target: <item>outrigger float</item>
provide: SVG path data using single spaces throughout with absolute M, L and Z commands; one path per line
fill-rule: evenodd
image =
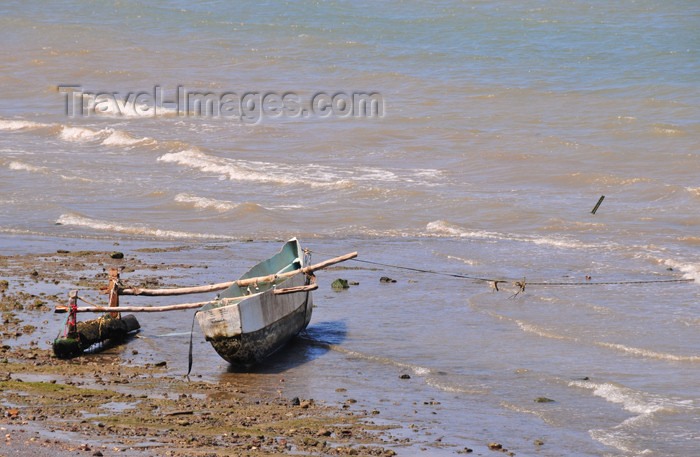
M 296 238 L 288 241 L 277 254 L 251 268 L 236 281 L 193 287 L 165 289 L 124 288 L 120 282 L 118 269 L 109 269 L 109 286 L 102 291 L 109 295 L 109 307 L 94 306 L 77 307 L 78 291 L 71 291 L 69 305 L 57 307 L 55 313 L 68 313 L 63 337 L 55 340 L 54 351 L 57 356 L 64 358 L 76 356 L 97 342 L 120 340 L 140 326 L 133 315 L 121 316 L 121 312 L 160 312 L 189 309 L 198 309 L 196 316 L 205 338 L 222 358 L 234 365 L 248 366 L 262 360 L 281 348 L 293 337 L 306 328 L 310 321 L 313 307 L 311 292 L 318 287 L 313 272 L 356 257 L 357 251 L 310 266 L 310 254 L 302 248 Z M 214 300 L 201 302 L 154 307 L 119 306 L 119 295 L 150 296 L 166 296 L 215 292 L 221 291 Z M 106 314 L 98 320 L 77 323 L 76 314 L 88 312 Z

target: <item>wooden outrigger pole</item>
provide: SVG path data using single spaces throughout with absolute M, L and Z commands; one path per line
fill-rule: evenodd
M 168 296 L 211 292 L 226 289 L 234 285 L 241 287 L 267 282 L 273 282 L 277 279 L 293 276 L 301 271 L 306 274 L 310 274 L 316 271 L 353 258 L 357 256 L 358 252 L 353 252 L 345 255 L 327 260 L 314 265 L 277 275 L 271 275 L 221 283 L 202 286 L 180 288 L 164 289 L 153 289 L 131 288 L 119 289 L 119 295 Z
M 118 295 L 168 296 L 211 292 L 225 289 L 234 285 L 242 287 L 268 282 L 273 282 L 278 279 L 293 276 L 300 272 L 310 274 L 316 271 L 356 257 L 358 253 L 354 252 L 345 255 L 327 260 L 314 265 L 280 274 L 276 274 L 202 286 L 180 288 L 162 289 L 118 288 L 118 281 L 119 277 L 116 269 L 110 269 L 110 284 L 107 291 L 110 297 L 110 307 L 118 306 Z M 160 312 L 200 308 L 208 304 L 218 303 L 217 301 L 199 302 L 164 306 L 152 307 L 122 306 L 118 308 L 120 312 Z M 275 290 L 274 294 L 283 294 L 302 291 L 310 291 L 315 289 L 319 286 L 314 282 L 300 288 L 284 288 Z M 103 313 L 112 311 L 108 307 L 93 306 L 91 307 L 75 307 L 73 312 L 84 312 Z M 251 296 L 251 295 L 227 298 L 218 301 L 220 303 L 234 302 Z M 55 313 L 66 313 L 71 311 L 71 307 L 60 305 L 55 308 Z M 113 284 L 112 270 L 115 270 L 116 278 Z M 118 313 L 109 313 L 114 315 Z

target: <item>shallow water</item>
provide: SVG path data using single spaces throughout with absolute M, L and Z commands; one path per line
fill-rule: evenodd
M 76 1 L 56 5 L 5 3 L 0 9 L 2 103 L 0 109 L 0 245 L 4 254 L 86 248 L 107 249 L 117 240 L 125 251 L 144 246 L 192 245 L 193 250 L 155 255 L 159 262 L 198 264 L 187 284 L 229 280 L 277 250 L 281 240 L 297 235 L 317 260 L 355 250 L 366 260 L 504 282 L 496 293 L 489 282 L 353 263 L 354 269 L 321 273 L 313 320 L 305 336 L 253 375 L 231 373 L 206 343 L 199 341 L 195 371 L 208 379 L 267 386 L 274 395 L 282 376 L 286 393 L 338 402 L 350 396 L 385 420 L 418 425 L 420 432 L 405 431 L 434 447 L 436 438 L 446 453 L 499 440 L 519 455 L 690 455 L 698 446 L 698 317 L 700 180 L 697 4 L 648 1 L 612 5 L 545 2 L 344 3 L 340 2 L 246 5 L 231 11 L 224 4 L 143 6 L 127 2 L 108 6 Z M 133 110 L 66 116 L 67 85 L 89 93 L 116 93 L 115 99 L 128 100 L 128 92 L 156 92 L 173 101 L 180 86 L 190 91 L 295 94 L 306 103 L 317 93 L 376 92 L 382 96 L 382 116 L 269 115 L 252 109 L 244 118 L 178 115 L 172 103 L 148 118 Z M 174 358 L 173 370 L 184 369 L 191 314 L 176 313 L 166 319 L 144 316 L 140 357 Z M 328 287 L 337 276 L 361 283 L 339 294 Z M 396 284 L 379 284 L 380 275 L 398 279 Z M 601 194 L 607 196 L 594 216 L 591 211 Z M 535 403 L 537 396 L 556 400 L 552 403 Z M 525 292 L 513 296 L 524 277 Z M 548 444 L 535 449 L 535 438 Z

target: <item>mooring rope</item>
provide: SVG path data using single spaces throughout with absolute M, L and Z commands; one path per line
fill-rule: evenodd
M 631 285 L 661 283 L 690 283 L 695 279 L 685 278 L 654 279 L 646 280 L 600 281 L 572 282 L 550 281 L 530 282 L 526 282 L 525 278 L 520 280 L 497 278 L 490 278 L 431 270 L 384 263 L 356 258 L 352 258 L 351 261 L 385 267 L 416 272 L 470 280 L 491 283 L 493 288 L 498 291 L 498 283 L 510 283 L 519 288 L 513 297 L 524 291 L 526 286 L 592 286 L 615 285 Z M 324 253 L 310 249 L 310 252 L 327 256 L 333 256 L 330 254 Z
M 193 336 L 195 319 L 199 311 L 199 310 L 194 313 L 192 321 L 191 329 L 189 333 L 190 335 L 189 349 L 188 358 L 188 369 L 187 373 L 184 377 L 189 377 L 192 369 L 193 361 Z

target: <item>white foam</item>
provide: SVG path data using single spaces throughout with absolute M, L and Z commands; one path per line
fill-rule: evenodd
M 66 141 L 79 142 L 92 141 L 104 135 L 112 130 L 106 129 L 97 131 L 83 127 L 77 127 L 63 126 L 59 135 L 59 138 Z
M 693 410 L 695 408 L 693 404 L 686 401 L 669 398 L 656 394 L 633 389 L 625 386 L 614 383 L 597 383 L 590 381 L 570 381 L 569 386 L 592 390 L 593 394 L 604 399 L 608 402 L 621 405 L 625 410 L 638 415 L 649 415 L 659 411 L 676 412 Z
M 174 199 L 177 202 L 190 204 L 196 208 L 205 209 L 214 209 L 220 212 L 225 212 L 236 208 L 240 205 L 232 202 L 213 199 L 202 197 L 193 194 L 181 193 L 175 196 Z
M 357 181 L 378 182 L 395 182 L 432 185 L 432 186 L 442 184 L 441 177 L 443 172 L 435 169 L 407 170 L 392 170 L 379 168 L 359 167 L 351 170 L 353 174 L 353 179 Z
M 560 335 L 549 332 L 534 325 L 523 321 L 515 320 L 515 322 L 521 330 L 538 335 L 538 336 L 546 338 L 563 340 L 578 341 L 576 338 L 565 336 Z
M 459 393 L 473 395 L 485 395 L 490 392 L 482 386 L 476 387 L 458 386 L 445 383 L 441 382 L 434 378 L 427 378 L 425 382 L 429 386 L 450 393 Z
M 134 225 L 130 226 L 113 222 L 100 220 L 69 213 L 61 215 L 56 222 L 58 224 L 81 227 L 105 231 L 122 233 L 134 235 L 151 236 L 161 238 L 179 238 L 202 239 L 235 239 L 228 236 L 200 233 L 186 232 L 182 231 L 166 230 L 139 225 Z
M 0 130 L 12 130 L 33 129 L 37 128 L 46 127 L 50 124 L 37 123 L 37 122 L 21 120 L 6 120 L 0 119 Z
M 672 268 L 680 271 L 684 273 L 684 279 L 691 279 L 700 285 L 700 264 L 686 264 L 678 262 L 672 259 L 668 259 L 664 261 L 664 264 Z
M 51 170 L 47 169 L 49 168 L 36 166 L 22 162 L 18 161 L 13 161 L 8 164 L 8 168 L 11 170 L 20 171 L 29 171 L 27 172 L 46 174 Z
M 139 144 L 148 143 L 154 142 L 154 140 L 148 137 L 138 138 L 133 137 L 127 133 L 121 130 L 115 130 L 110 133 L 108 137 L 103 140 L 101 144 L 109 146 L 131 146 Z
M 219 157 L 204 153 L 196 148 L 192 148 L 177 152 L 167 153 L 158 158 L 159 162 L 174 163 L 196 169 L 206 173 L 218 174 L 234 181 L 246 181 L 275 183 L 288 185 L 297 184 L 309 185 L 313 187 L 322 186 L 344 186 L 348 183 L 341 181 L 331 181 L 328 177 L 315 176 L 303 171 L 301 167 L 264 162 L 252 162 Z M 319 181 L 319 179 L 329 179 L 328 181 Z
M 101 181 L 75 176 L 71 176 L 60 174 L 61 179 L 68 181 L 76 181 L 88 183 L 97 183 Z
M 481 263 L 475 260 L 460 257 L 451 255 L 447 255 L 447 259 L 457 260 L 465 264 L 473 266 L 480 265 Z
M 603 398 L 608 402 L 622 406 L 623 409 L 636 415 L 625 420 L 611 429 L 595 429 L 589 430 L 590 435 L 594 440 L 632 455 L 645 455 L 653 452 L 648 449 L 634 449 L 640 428 L 647 429 L 653 425 L 654 416 L 657 412 L 693 414 L 697 410 L 692 400 L 667 397 L 658 394 L 637 390 L 615 383 L 597 383 L 590 381 L 570 381 L 569 386 L 591 390 L 593 395 Z
M 468 238 L 481 239 L 489 239 L 530 243 L 538 245 L 546 245 L 561 248 L 583 249 L 600 247 L 595 245 L 583 243 L 575 240 L 561 238 L 526 236 L 487 231 L 470 231 L 456 225 L 443 220 L 429 222 L 426 226 L 427 231 L 438 236 L 444 236 Z
M 686 362 L 696 362 L 700 361 L 700 356 L 686 356 L 659 352 L 641 348 L 627 346 L 620 344 L 596 341 L 595 344 L 601 346 L 625 352 L 633 355 L 663 360 Z
M 654 133 L 665 135 L 682 135 L 686 133 L 686 132 L 674 126 L 655 124 L 652 129 Z
M 652 450 L 646 449 L 639 451 L 632 449 L 630 445 L 634 439 L 627 431 L 615 428 L 611 430 L 595 429 L 589 431 L 591 438 L 605 445 L 616 449 L 624 453 L 636 456 L 647 455 L 653 452 Z
M 700 187 L 685 187 L 686 190 L 696 196 L 700 196 Z
M 25 171 L 33 173 L 48 175 L 53 173 L 52 169 L 45 167 L 37 166 L 29 164 L 19 161 L 13 161 L 8 164 L 8 169 L 16 171 Z M 93 180 L 81 177 L 58 174 L 61 179 L 68 181 L 93 182 L 98 182 Z
M 443 220 L 437 220 L 427 224 L 426 229 L 430 232 L 452 236 L 473 238 L 490 239 L 499 239 L 503 240 L 507 239 L 505 235 L 496 232 L 482 231 L 469 231 Z

